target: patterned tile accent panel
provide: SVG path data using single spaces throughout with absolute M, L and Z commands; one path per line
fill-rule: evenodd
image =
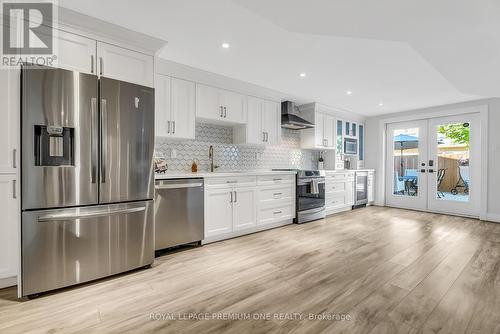
M 308 169 L 317 168 L 318 153 L 300 149 L 300 132 L 282 128 L 282 144 L 278 146 L 271 146 L 267 147 L 243 145 L 233 145 L 233 131 L 239 130 L 228 127 L 202 123 L 196 123 L 195 140 L 175 141 L 160 137 L 156 137 L 155 144 L 155 156 L 165 158 L 168 165 L 168 171 L 190 171 L 193 159 L 197 162 L 200 171 L 207 171 L 209 167 L 208 151 L 211 144 L 214 148 L 214 164 L 219 166 L 219 170 L 248 170 L 282 168 L 289 168 Z M 172 150 L 176 150 L 176 158 L 171 158 Z

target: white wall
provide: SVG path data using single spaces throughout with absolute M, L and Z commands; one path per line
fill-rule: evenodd
M 401 117 L 413 116 L 420 113 L 423 117 L 432 117 L 432 113 L 440 113 L 449 110 L 468 108 L 473 108 L 483 106 L 488 106 L 488 160 L 487 164 L 488 174 L 487 212 L 486 219 L 500 222 L 500 206 L 498 200 L 498 191 L 500 184 L 500 98 L 493 98 L 461 103 L 439 106 L 407 111 L 367 118 L 366 123 L 366 159 L 365 164 L 367 168 L 375 168 L 377 172 L 376 185 L 376 193 L 375 197 L 377 205 L 384 205 L 384 178 L 381 174 L 385 161 L 385 141 L 383 124 L 389 120 Z

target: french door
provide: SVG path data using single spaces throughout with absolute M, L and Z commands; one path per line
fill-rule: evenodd
M 479 216 L 480 206 L 480 173 L 481 169 L 480 142 L 481 131 L 479 114 L 465 114 L 463 115 L 387 124 L 386 133 L 386 204 L 390 206 L 472 216 Z

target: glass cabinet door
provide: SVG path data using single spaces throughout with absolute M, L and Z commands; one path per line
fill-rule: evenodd
M 359 127 L 359 141 L 358 139 L 359 147 L 359 151 L 358 149 L 359 157 L 359 161 L 364 161 L 364 125 L 360 124 Z

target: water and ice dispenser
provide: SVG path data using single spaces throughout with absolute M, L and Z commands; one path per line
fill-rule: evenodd
M 47 125 L 35 125 L 34 128 L 35 141 L 34 145 L 35 151 L 35 166 L 74 166 L 74 134 L 75 128 Z

